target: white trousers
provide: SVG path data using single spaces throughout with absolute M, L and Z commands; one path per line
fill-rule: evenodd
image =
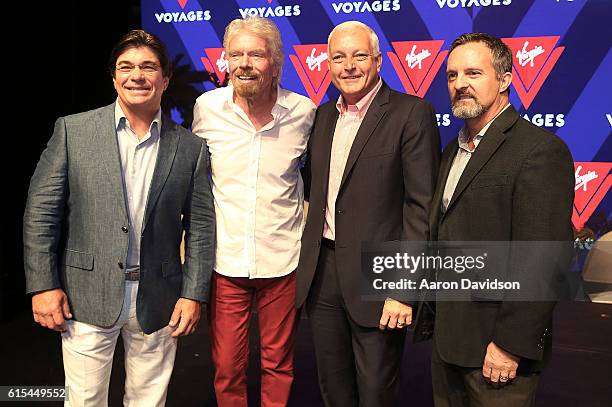
M 111 328 L 104 328 L 75 321 L 67 321 L 67 331 L 62 334 L 63 359 L 68 397 L 65 406 L 75 407 L 108 406 L 108 395 L 113 356 L 118 336 L 121 333 L 125 350 L 125 364 L 126 374 L 125 393 L 123 401 L 124 406 L 144 406 L 149 407 L 165 405 L 168 385 L 173 368 L 178 340 L 171 337 L 172 330 L 167 326 L 149 335 L 143 333 L 136 318 L 136 297 L 138 289 L 138 281 L 126 281 L 126 289 L 122 311 L 118 321 Z

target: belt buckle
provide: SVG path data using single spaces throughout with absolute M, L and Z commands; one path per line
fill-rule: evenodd
M 139 269 L 135 271 L 125 272 L 125 280 L 128 281 L 139 281 L 140 273 Z

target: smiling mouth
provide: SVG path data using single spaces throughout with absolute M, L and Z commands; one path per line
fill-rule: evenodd
M 361 75 L 353 75 L 351 76 L 346 76 L 341 79 L 345 80 L 352 80 L 361 78 Z
M 456 101 L 467 100 L 475 100 L 475 98 L 473 95 L 467 94 L 460 94 L 462 95 L 457 95 L 455 99 Z

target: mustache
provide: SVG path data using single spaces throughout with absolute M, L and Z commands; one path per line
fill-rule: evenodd
M 253 69 L 237 69 L 234 73 L 235 76 L 257 76 L 259 75 L 258 72 Z
M 471 98 L 476 100 L 477 99 L 475 95 L 469 92 L 460 92 L 462 93 L 457 93 L 454 98 L 455 101 L 457 101 L 461 99 L 463 97 L 467 96 Z

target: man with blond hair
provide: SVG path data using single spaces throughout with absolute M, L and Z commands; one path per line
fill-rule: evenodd
M 296 316 L 295 301 L 295 270 L 297 266 L 303 225 L 303 185 L 299 169 L 300 159 L 306 149 L 308 137 L 314 117 L 315 105 L 305 97 L 279 87 L 283 58 L 280 34 L 275 24 L 266 18 L 250 17 L 233 21 L 226 27 L 223 44 L 229 64 L 230 85 L 208 92 L 198 98 L 194 110 L 193 131 L 207 141 L 210 150 L 214 200 L 217 216 L 217 247 L 212 284 L 210 315 L 212 352 L 215 369 L 214 385 L 219 406 L 247 406 L 248 331 L 253 300 L 257 309 L 261 347 L 261 406 L 283 406 L 287 404 L 293 379 L 293 357 Z

